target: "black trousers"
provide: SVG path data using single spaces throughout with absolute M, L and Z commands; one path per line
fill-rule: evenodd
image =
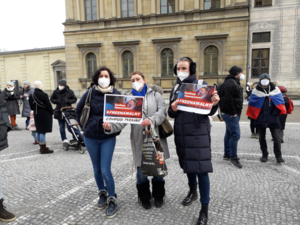
M 257 128 L 255 127 L 254 122 L 255 120 L 254 119 L 250 119 L 250 127 L 252 135 L 254 133 L 256 133 L 257 134 L 258 132 Z M 256 129 L 256 132 L 255 131 Z
M 274 141 L 273 144 L 274 145 L 273 147 L 274 153 L 276 158 L 281 157 L 281 143 L 280 128 L 269 128 L 271 132 L 272 137 Z M 268 149 L 266 139 L 266 128 L 257 128 L 259 135 L 259 141 L 261 150 L 263 154 L 264 155 L 268 155 Z

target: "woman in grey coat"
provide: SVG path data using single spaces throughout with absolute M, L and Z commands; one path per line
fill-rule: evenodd
M 30 83 L 29 81 L 25 81 L 23 84 L 23 92 L 21 96 L 20 97 L 23 103 L 22 117 L 26 117 L 27 118 L 25 122 L 26 128 L 26 130 L 29 124 L 30 118 L 30 114 L 31 110 L 29 102 L 29 96 L 34 92 L 34 88 L 32 88 Z
M 145 209 L 150 209 L 151 207 L 150 198 L 151 200 L 150 184 L 147 176 L 144 176 L 141 171 L 141 167 L 143 143 L 143 133 L 144 127 L 153 124 L 156 130 L 157 134 L 159 134 L 158 127 L 165 120 L 166 116 L 166 106 L 164 100 L 162 96 L 162 90 L 160 87 L 153 85 L 154 86 L 146 85 L 146 81 L 144 75 L 140 72 L 137 71 L 132 73 L 131 78 L 132 85 L 133 89 L 129 94 L 135 96 L 140 96 L 144 97 L 143 114 L 143 121 L 141 125 L 137 124 L 132 124 L 131 127 L 131 136 L 130 134 L 132 148 L 135 162 L 135 166 L 137 167 L 137 186 L 138 196 L 142 204 Z M 161 207 L 163 203 L 163 198 L 165 194 L 165 190 L 164 186 L 165 182 L 163 178 L 154 176 L 152 180 L 152 195 L 154 199 L 156 207 Z M 103 126 L 107 133 L 113 133 L 118 132 L 125 127 L 125 124 L 117 124 L 105 122 Z M 164 155 L 166 159 L 170 158 L 169 149 L 168 150 L 167 140 L 164 138 L 160 138 L 160 142 L 164 150 Z

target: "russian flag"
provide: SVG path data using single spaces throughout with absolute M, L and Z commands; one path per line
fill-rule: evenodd
M 246 115 L 255 120 L 256 120 L 260 113 L 262 107 L 265 100 L 265 97 L 269 97 L 271 100 L 280 111 L 280 114 L 286 114 L 286 109 L 284 100 L 280 90 L 277 86 L 273 91 L 268 94 L 267 94 L 256 89 L 253 90 L 249 100 L 248 107 Z

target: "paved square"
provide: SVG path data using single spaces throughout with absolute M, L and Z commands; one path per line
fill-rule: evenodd
M 166 178 L 166 198 L 165 203 L 161 209 L 157 209 L 153 206 L 151 210 L 144 210 L 137 201 L 136 180 L 132 172 L 132 156 L 129 139 L 130 125 L 118 137 L 112 165 L 112 169 L 116 185 L 116 193 L 118 194 L 119 208 L 117 216 L 110 220 L 105 217 L 105 211 L 98 210 L 95 206 L 98 196 L 91 163 L 87 152 L 83 155 L 74 150 L 64 151 L 60 140 L 57 121 L 54 121 L 54 132 L 47 135 L 47 143 L 56 153 L 44 156 L 38 153 L 37 146 L 32 145 L 33 139 L 28 131 L 23 130 L 9 133 L 9 141 L 10 147 L 0 153 L 0 165 L 3 193 L 6 207 L 18 217 L 16 221 L 9 223 L 15 225 L 53 225 L 90 225 L 107 224 L 138 225 L 163 224 L 167 225 L 180 224 L 195 224 L 200 208 L 199 200 L 190 206 L 184 207 L 180 203 L 187 193 L 188 189 L 187 180 L 179 166 L 174 143 L 173 136 L 168 139 L 171 156 L 166 162 L 170 173 Z M 299 143 L 300 124 L 287 124 L 285 134 L 285 142 L 282 146 L 283 157 L 287 163 L 280 165 L 276 164 L 272 148 L 270 132 L 268 132 L 267 140 L 269 145 L 270 159 L 265 165 L 259 161 L 260 153 L 258 139 L 250 139 L 250 130 L 248 122 L 241 122 L 241 138 L 238 152 L 244 169 L 236 169 L 227 162 L 222 160 L 223 152 L 223 140 L 226 124 L 214 121 L 212 129 L 212 145 L 214 173 L 210 174 L 211 188 L 211 200 L 209 208 L 209 225 L 300 225 L 300 152 Z M 22 129 L 25 120 L 18 118 L 18 123 Z

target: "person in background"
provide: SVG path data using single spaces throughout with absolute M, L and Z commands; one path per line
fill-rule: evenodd
M 0 91 L 0 151 L 1 151 L 8 147 L 7 133 L 12 129 L 12 126 L 9 121 L 6 104 L 1 89 Z M 2 193 L 1 182 L 1 176 L 0 178 L 0 221 L 6 222 L 10 222 L 16 220 L 16 216 L 10 212 L 6 210 L 6 208 L 3 203 L 4 201 Z
M 16 131 L 21 130 L 16 123 L 16 115 L 21 113 L 20 112 L 18 101 L 20 99 L 20 95 L 18 90 L 15 88 L 15 84 L 12 82 L 8 82 L 6 87 L 3 92 L 4 98 L 6 102 L 6 105 L 8 114 L 10 117 L 11 124 L 13 128 L 11 129 L 14 131 Z
M 250 87 L 250 82 L 247 82 L 246 87 L 246 93 L 247 95 L 245 99 L 246 99 L 248 102 L 252 91 Z
M 259 139 L 258 131 L 256 127 L 255 126 L 255 120 L 249 117 L 248 118 L 250 121 L 250 127 L 251 135 L 250 137 L 252 138 Z M 250 87 L 250 82 L 247 82 L 246 90 L 247 96 L 246 98 L 248 102 L 250 98 L 250 94 L 251 95 L 253 89 L 255 88 L 258 83 L 258 82 L 253 83 Z
M 32 135 L 34 139 L 34 143 L 33 143 L 34 145 L 39 144 L 37 140 L 36 139 L 36 129 L 34 119 L 34 111 L 31 111 L 30 114 L 30 122 L 27 128 L 29 130 L 30 130 Z
M 281 143 L 284 143 L 284 139 L 283 141 L 285 126 L 287 118 L 287 114 L 281 114 L 280 116 L 279 114 L 280 126 L 280 133 Z M 278 87 L 280 90 L 283 96 L 285 104 L 286 109 L 287 111 L 290 105 L 288 96 L 286 95 L 287 91 L 287 89 L 283 86 L 278 86 Z
M 58 122 L 60 130 L 61 140 L 64 142 L 68 142 L 68 141 L 65 130 L 65 125 L 66 125 L 65 121 L 62 117 L 61 108 L 65 107 L 69 107 L 73 104 L 77 102 L 77 99 L 74 93 L 69 87 L 67 84 L 66 80 L 61 80 L 58 82 L 58 86 L 57 88 L 53 93 L 50 99 L 50 101 L 54 104 L 56 104 L 56 107 L 54 111 L 54 118 L 58 120 Z M 71 129 L 67 123 L 67 128 L 70 133 L 72 134 L 73 140 L 77 140 L 76 139 Z
M 23 103 L 22 116 L 22 117 L 26 117 L 26 118 L 25 124 L 26 130 L 29 124 L 30 118 L 30 114 L 31 110 L 29 102 L 29 97 L 34 91 L 34 90 L 31 86 L 30 82 L 29 81 L 25 81 L 23 84 L 23 88 L 20 97 Z

